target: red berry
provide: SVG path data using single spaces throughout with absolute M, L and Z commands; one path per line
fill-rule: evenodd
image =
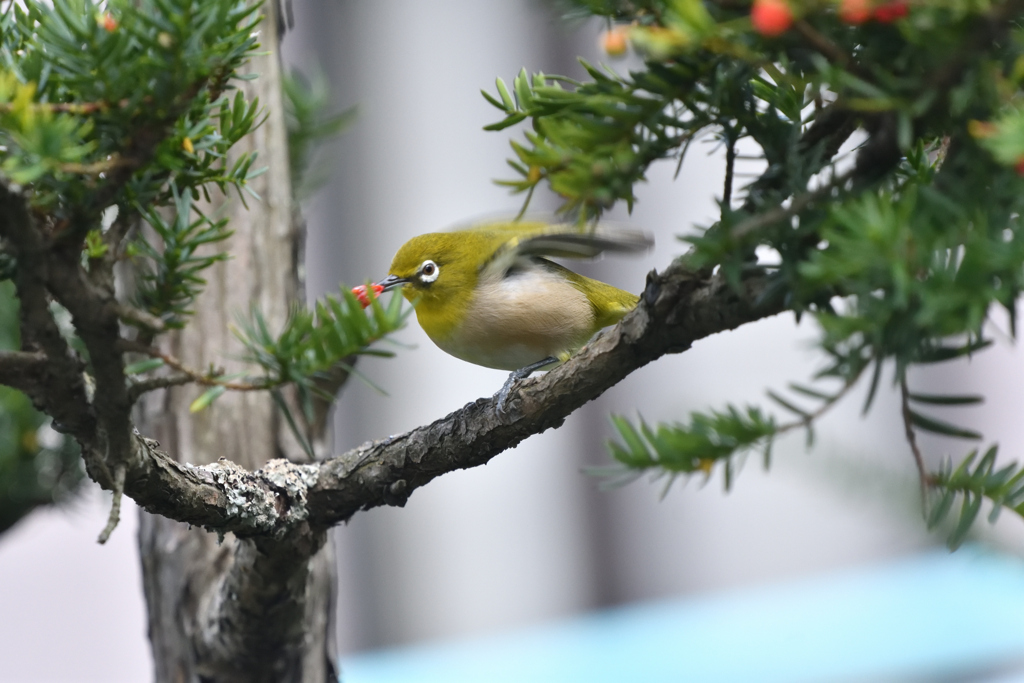
M 104 13 L 101 18 L 101 25 L 106 31 L 111 32 L 115 31 L 118 27 L 118 23 L 115 18 L 108 13 Z
M 1024 176 L 1024 157 L 1022 157 L 1015 163 L 1015 169 L 1018 175 Z
M 366 285 L 360 285 L 352 289 L 352 292 L 362 305 L 364 309 L 370 305 L 370 301 Z M 370 285 L 374 293 L 374 297 L 379 296 L 384 290 L 383 286 L 376 284 Z
M 871 0 L 842 0 L 839 10 L 839 15 L 842 21 L 848 24 L 858 25 L 867 21 L 871 16 Z
M 625 27 L 616 27 L 603 33 L 601 41 L 603 49 L 609 56 L 616 57 L 620 56 L 626 53 L 628 46 L 627 36 Z
M 908 15 L 909 8 L 907 0 L 893 0 L 877 8 L 874 13 L 875 20 L 884 23 L 889 23 Z
M 754 29 L 763 35 L 771 37 L 780 35 L 788 29 L 792 23 L 793 19 L 792 11 L 785 0 L 754 0 L 751 12 L 751 21 Z

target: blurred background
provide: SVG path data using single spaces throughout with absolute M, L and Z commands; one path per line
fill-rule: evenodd
M 754 586 L 915 553 L 944 539 L 926 534 L 919 510 L 917 481 L 894 395 L 886 387 L 865 419 L 860 413 L 864 395 L 853 395 L 823 421 L 811 452 L 799 434 L 778 443 L 770 473 L 752 456 L 727 494 L 718 475 L 705 482 L 638 482 L 605 492 L 585 469 L 608 463 L 609 414 L 643 415 L 648 421 L 682 419 L 693 409 L 766 402 L 764 390 L 808 380 L 822 363 L 811 347 L 816 327 L 784 315 L 701 341 L 692 350 L 645 367 L 569 418 L 561 429 L 533 437 L 482 468 L 449 474 L 414 494 L 405 508 L 364 512 L 334 532 L 339 568 L 339 643 L 342 652 L 500 631 L 611 605 Z M 518 212 L 521 200 L 491 182 L 508 175 L 509 140 L 521 131 L 484 132 L 500 115 L 478 94 L 499 76 L 510 82 L 520 68 L 581 77 L 577 55 L 599 63 L 599 22 L 565 22 L 553 4 L 536 0 L 418 2 L 414 0 L 293 0 L 294 23 L 282 42 L 286 65 L 327 79 L 337 108 L 359 107 L 354 124 L 319 156 L 331 172 L 329 183 L 305 204 L 308 297 L 384 276 L 396 248 L 416 234 Z M 37 512 L 0 538 L 0 681 L 137 681 L 151 678 L 134 528 L 136 513 L 130 507 L 106 548 L 93 542 L 105 519 L 107 500 L 92 488 L 71 506 Z M 336 410 L 335 452 L 428 423 L 500 387 L 507 373 L 475 367 L 442 353 L 412 321 L 393 360 L 364 360 L 358 368 L 388 394 L 352 380 Z M 676 178 L 673 161 L 654 166 L 631 216 L 620 210 L 608 217 L 653 232 L 658 246 L 644 258 L 600 261 L 583 267 L 584 272 L 631 291 L 642 290 L 645 274 L 686 250 L 677 237 L 713 220 L 725 162 L 709 143 L 695 145 Z M 1024 360 L 996 331 L 997 349 L 913 378 L 916 390 L 986 394 L 986 406 L 956 411 L 959 422 L 982 431 L 1008 455 L 1024 453 L 1024 434 L 1019 425 Z M 994 528 L 978 523 L 983 540 L 1015 554 L 1024 549 L 1022 520 L 1006 513 Z M 929 457 L 963 456 L 965 444 L 922 439 Z M 537 193 L 532 208 L 542 213 L 557 208 L 556 199 Z M 629 60 L 608 62 L 616 71 L 628 70 Z

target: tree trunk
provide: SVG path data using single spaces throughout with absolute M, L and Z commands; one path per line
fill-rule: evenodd
M 294 538 L 253 540 L 224 537 L 143 512 L 138 533 L 157 683 L 285 681 L 310 682 L 336 681 L 333 635 L 333 554 L 322 530 L 308 530 Z M 262 200 L 247 197 L 247 210 L 236 195 L 218 197 L 202 210 L 228 218 L 235 235 L 217 247 L 233 256 L 209 270 L 208 285 L 187 328 L 163 339 L 163 348 L 193 368 L 223 367 L 231 373 L 242 348 L 229 330 L 235 319 L 257 305 L 271 327 L 280 326 L 301 289 L 297 271 L 301 233 L 293 214 L 286 136 L 281 97 L 281 77 L 272 3 L 266 3 L 261 49 L 271 53 L 251 60 L 258 80 L 236 83 L 265 107 L 269 118 L 249 139 L 235 147 L 236 153 L 258 149 L 258 162 L 270 169 L 251 184 Z M 139 406 L 138 424 L 143 433 L 153 436 L 184 463 L 207 464 L 226 459 L 252 471 L 272 459 L 302 454 L 266 392 L 229 392 L 204 411 L 190 415 L 189 406 L 201 389 L 186 387 L 151 393 Z

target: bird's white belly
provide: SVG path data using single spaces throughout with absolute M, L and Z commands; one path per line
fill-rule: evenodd
M 516 370 L 551 356 L 563 359 L 587 342 L 594 330 L 594 312 L 585 295 L 561 277 L 541 269 L 531 269 L 489 282 L 479 283 L 462 324 L 447 338 L 434 340 L 443 350 L 459 358 L 475 364 L 498 369 Z

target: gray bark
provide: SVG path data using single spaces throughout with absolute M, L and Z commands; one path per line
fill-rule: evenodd
M 677 263 L 663 274 L 651 273 L 637 309 L 566 362 L 543 376 L 524 380 L 514 385 L 503 412 L 496 412 L 496 398 L 480 399 L 431 424 L 388 439 L 365 444 L 339 456 L 311 464 L 295 464 L 279 458 L 252 472 L 227 461 L 200 467 L 179 464 L 150 442 L 137 437 L 125 481 L 125 492 L 144 508 L 188 523 L 242 536 L 281 539 L 296 534 L 318 533 L 349 518 L 358 511 L 384 505 L 402 506 L 414 490 L 446 472 L 478 466 L 536 433 L 560 426 L 568 415 L 634 371 L 665 354 L 683 352 L 698 340 L 786 310 L 782 302 L 765 296 L 770 280 L 764 273 L 752 273 L 734 289 L 722 275 L 693 271 Z

